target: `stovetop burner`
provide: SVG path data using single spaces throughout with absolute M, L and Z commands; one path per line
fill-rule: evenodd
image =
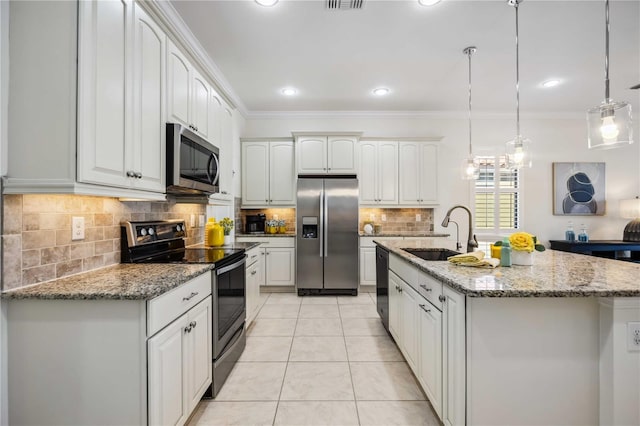
M 121 263 L 191 263 L 195 264 L 212 263 L 218 267 L 224 264 L 232 262 L 243 257 L 245 253 L 245 249 L 240 249 L 208 247 L 189 248 L 185 246 L 186 227 L 183 220 L 172 220 L 168 221 L 140 222 L 122 222 L 121 227 Z

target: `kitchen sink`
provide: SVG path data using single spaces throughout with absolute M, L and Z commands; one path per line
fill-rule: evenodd
M 424 260 L 433 261 L 442 261 L 447 260 L 448 257 L 460 254 L 462 253 L 455 251 L 443 248 L 403 248 L 401 249 L 411 254 Z

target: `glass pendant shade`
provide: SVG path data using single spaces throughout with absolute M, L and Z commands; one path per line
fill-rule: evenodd
M 588 132 L 588 145 L 589 149 L 609 149 L 633 143 L 632 130 L 632 109 L 631 105 L 625 102 L 614 102 L 610 100 L 607 102 L 603 102 L 600 106 L 587 110 Z
M 530 144 L 530 140 L 518 135 L 516 138 L 506 143 L 506 151 L 507 167 L 512 170 L 516 170 L 525 167 L 529 168 L 532 167 L 532 162 Z
M 479 162 L 476 156 L 471 155 L 466 159 L 464 160 L 461 166 L 462 178 L 466 180 L 477 180 L 479 177 Z
M 615 102 L 610 98 L 609 57 L 610 21 L 609 4 L 609 0 L 605 0 L 605 93 L 604 100 L 599 106 L 592 108 L 587 111 L 588 132 L 588 145 L 589 149 L 606 149 L 615 148 L 633 143 L 632 130 L 632 120 L 631 105 L 626 102 Z

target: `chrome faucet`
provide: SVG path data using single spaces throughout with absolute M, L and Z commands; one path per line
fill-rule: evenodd
M 468 226 L 469 231 L 467 245 L 467 252 L 471 252 L 478 247 L 478 243 L 475 235 L 473 235 L 473 228 L 472 215 L 471 211 L 467 207 L 460 205 L 456 205 L 451 208 L 447 211 L 446 215 L 441 224 L 444 227 L 448 227 L 450 220 L 450 216 L 453 210 L 459 208 L 463 209 L 468 213 L 469 221 L 469 228 Z

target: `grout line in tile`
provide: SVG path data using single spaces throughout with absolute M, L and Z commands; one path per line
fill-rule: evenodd
M 347 360 L 347 366 L 349 370 L 349 374 L 352 386 L 352 390 L 354 398 L 354 402 L 355 406 L 358 425 L 361 425 L 357 402 L 358 401 L 356 395 L 354 381 L 352 372 L 351 367 L 351 363 L 349 358 L 349 354 L 346 342 L 346 337 L 344 332 L 344 328 L 343 319 L 341 314 L 341 310 L 339 309 L 339 313 L 340 323 L 342 327 L 342 334 Z

